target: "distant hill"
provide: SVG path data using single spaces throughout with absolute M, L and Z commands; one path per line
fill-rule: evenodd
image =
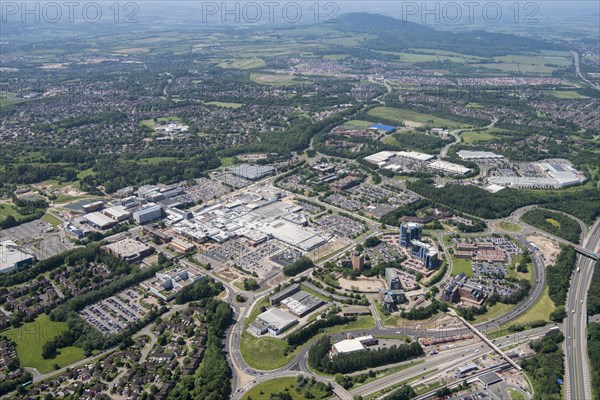
M 360 47 L 372 50 L 393 51 L 400 51 L 410 48 L 422 48 L 443 50 L 484 57 L 491 57 L 527 51 L 538 51 L 542 49 L 563 49 L 559 45 L 550 42 L 509 34 L 494 33 L 480 30 L 465 32 L 453 32 L 437 30 L 425 25 L 376 14 L 360 12 L 341 15 L 338 19 L 338 23 L 330 25 L 333 29 L 356 34 L 370 34 L 377 35 L 377 38 L 361 43 Z

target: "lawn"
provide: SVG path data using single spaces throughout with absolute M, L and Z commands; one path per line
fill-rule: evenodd
M 388 107 L 376 107 L 368 111 L 368 114 L 380 118 L 401 122 L 406 121 L 410 121 L 432 126 L 437 127 L 448 126 L 446 127 L 453 128 L 466 127 L 469 125 L 447 119 L 434 116 L 435 115 L 421 113 L 411 110 Z
M 549 314 L 555 309 L 555 305 L 548 295 L 548 287 L 546 286 L 542 294 L 533 306 L 532 308 L 515 320 L 510 323 L 510 325 L 515 324 L 525 324 L 533 321 L 542 320 L 549 321 Z
M 350 55 L 348 54 L 331 54 L 329 55 L 324 55 L 323 58 L 325 60 L 340 60 L 345 59 L 350 57 Z
M 207 105 L 212 105 L 223 108 L 229 108 L 236 109 L 242 107 L 243 104 L 241 103 L 221 102 L 217 101 L 211 101 L 209 102 L 203 103 Z
M 246 332 L 244 332 L 241 339 L 240 346 L 240 351 L 246 363 L 251 367 L 260 370 L 270 370 L 282 367 L 292 360 L 304 345 L 298 347 L 286 355 L 284 353 L 287 347 L 287 340 L 270 337 L 265 337 L 257 338 Z M 369 329 L 375 326 L 373 317 L 369 316 L 359 316 L 357 320 L 348 324 L 325 329 L 319 334 L 312 338 L 308 343 L 326 334 L 332 334 L 340 332 L 363 329 Z M 258 307 L 256 307 L 246 321 L 246 327 L 259 314 L 260 302 Z
M 245 331 L 242 335 L 240 345 L 241 354 L 246 363 L 251 367 L 260 370 L 270 370 L 282 367 L 285 365 L 297 354 L 298 350 L 288 353 L 288 356 L 284 355 L 284 351 L 287 347 L 287 343 L 285 340 L 269 337 L 256 338 Z
M 230 68 L 246 70 L 247 69 L 252 69 L 261 68 L 265 66 L 265 61 L 259 58 L 252 57 L 250 58 L 244 58 L 232 60 L 226 60 L 221 62 L 216 66 L 227 69 Z
M 341 125 L 343 126 L 342 127 L 350 129 L 362 129 L 367 128 L 372 125 L 373 125 L 373 123 L 369 121 L 359 120 L 350 120 Z
M 560 99 L 584 99 L 589 98 L 581 95 L 575 91 L 569 90 L 547 90 L 543 92 L 546 93 Z
M 462 272 L 467 276 L 473 276 L 473 271 L 471 263 L 471 260 L 457 258 L 453 256 L 452 259 L 452 270 L 451 274 L 454 276 L 458 275 Z
M 221 166 L 225 167 L 229 167 L 234 165 L 233 161 L 234 157 L 222 157 L 220 158 L 221 164 Z
M 545 218 L 545 221 L 549 223 L 558 229 L 560 229 L 561 225 L 560 222 L 552 218 Z
M 507 387 L 507 391 L 511 399 L 512 400 L 525 400 L 525 398 L 523 394 L 515 389 L 509 387 L 508 389 Z
M 157 165 L 162 162 L 174 161 L 178 159 L 175 157 L 149 157 L 147 158 L 140 158 L 138 162 L 151 165 Z
M 472 64 L 473 67 L 479 68 L 483 68 L 493 70 L 497 70 L 505 72 L 519 73 L 540 74 L 550 74 L 558 68 L 547 66 L 541 65 L 537 65 L 514 63 L 482 63 L 480 64 Z
M 398 141 L 394 135 L 387 135 L 389 136 L 385 136 L 382 141 L 386 144 L 393 146 L 398 146 L 402 145 Z
M 62 224 L 64 222 L 55 216 L 49 213 L 46 213 L 42 218 L 42 220 L 54 226 L 58 226 Z
M 11 215 L 17 220 L 18 220 L 23 217 L 20 215 L 12 204 L 0 203 L 0 221 L 4 220 L 7 216 Z
M 60 349 L 57 356 L 52 359 L 44 359 L 42 356 L 42 348 L 44 344 L 68 329 L 67 324 L 63 322 L 52 322 L 46 314 L 41 314 L 32 322 L 23 324 L 20 328 L 11 328 L 1 333 L 16 342 L 16 351 L 22 367 L 30 367 L 35 368 L 42 374 L 50 372 L 54 370 L 53 365 L 57 364 L 61 367 L 67 366 L 84 358 L 84 353 L 82 349 L 72 346 Z
M 302 79 L 295 79 L 292 75 L 284 74 L 272 74 L 250 73 L 250 80 L 256 83 L 269 85 L 276 86 L 280 86 L 293 85 Z
M 80 180 L 86 177 L 94 174 L 92 168 L 88 168 L 79 172 L 77 175 L 77 179 L 81 179 Z
M 268 400 L 272 394 L 283 392 L 289 394 L 292 400 L 303 400 L 308 398 L 315 399 L 323 399 L 331 397 L 326 394 L 326 393 L 318 391 L 313 388 L 310 392 L 310 397 L 306 396 L 304 390 L 299 393 L 295 390 L 296 377 L 285 377 L 283 378 L 278 378 L 263 382 L 253 387 L 244 395 L 243 400 Z
M 460 134 L 462 141 L 466 144 L 473 144 L 479 142 L 483 142 L 492 141 L 496 139 L 494 135 L 490 133 L 485 130 L 481 131 L 467 131 Z
M 498 225 L 502 230 L 512 232 L 519 232 L 523 229 L 520 225 L 513 223 L 509 221 L 501 221 Z
M 496 318 L 506 313 L 517 305 L 511 304 L 504 304 L 499 302 L 488 308 L 488 312 L 482 315 L 475 316 L 475 324 L 483 323 Z

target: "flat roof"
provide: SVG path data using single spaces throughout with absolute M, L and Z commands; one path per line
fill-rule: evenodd
M 362 342 L 367 341 L 373 340 L 373 336 L 369 335 L 358 337 L 351 339 L 346 339 L 336 343 L 333 346 L 337 353 L 347 353 L 364 350 L 364 346 Z
M 494 372 L 489 372 L 481 375 L 479 375 L 477 379 L 483 384 L 487 386 L 502 381 L 503 379 L 498 375 Z
M 496 184 L 491 184 L 484 188 L 488 191 L 492 193 L 496 193 L 503 189 L 505 189 L 505 186 L 503 186 Z
M 492 152 L 486 151 L 477 151 L 465 150 L 461 150 L 456 153 L 462 159 L 500 159 L 505 156 L 496 154 Z
M 473 370 L 478 369 L 477 365 L 473 364 L 469 364 L 458 368 L 459 372 L 462 373 L 468 372 Z
M 432 155 L 427 154 L 413 151 L 401 151 L 396 154 L 399 156 L 409 158 L 421 161 L 426 161 L 431 159 L 435 157 Z
M 462 165 L 440 160 L 434 160 L 428 164 L 430 168 L 441 171 L 452 173 L 461 174 L 466 174 L 472 170 Z
M 284 311 L 277 308 L 273 307 L 264 312 L 256 317 L 269 325 L 277 328 L 281 329 L 287 326 L 296 322 L 297 320 L 294 316 Z
M 9 270 L 13 268 L 15 264 L 23 261 L 32 259 L 35 257 L 32 255 L 21 251 L 21 246 L 19 246 L 11 240 L 0 241 L 0 271 Z
M 245 178 L 253 180 L 261 178 L 270 174 L 274 172 L 274 168 L 270 166 L 244 164 L 232 167 L 230 171 L 234 174 L 239 176 Z
M 359 341 L 355 339 L 346 339 L 348 340 L 343 340 L 333 345 L 335 349 L 338 353 L 347 353 L 364 350 L 364 348 L 363 344 Z
M 393 157 L 396 153 L 397 152 L 387 151 L 383 151 L 376 153 L 366 157 L 364 157 L 364 160 L 375 164 L 385 161 L 386 161 Z
M 131 238 L 126 238 L 119 241 L 106 245 L 106 248 L 124 258 L 128 258 L 139 254 L 145 251 L 149 250 L 149 247 L 145 244 Z
M 103 213 L 108 213 L 116 217 L 117 218 L 123 217 L 131 215 L 129 211 L 128 212 L 124 206 L 114 206 L 112 207 L 106 208 Z
M 289 296 L 289 293 L 295 290 L 298 290 L 300 285 L 296 283 L 288 286 L 287 287 L 272 295 L 268 298 L 272 301 L 274 300 L 276 301 L 282 298 L 282 297 L 286 297 Z
M 83 219 L 84 218 L 93 224 L 101 227 L 116 223 L 118 222 L 100 212 L 93 212 L 83 216 Z

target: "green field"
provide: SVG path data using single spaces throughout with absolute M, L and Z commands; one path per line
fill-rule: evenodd
M 270 370 L 282 367 L 288 363 L 300 350 L 303 346 L 297 348 L 285 355 L 284 352 L 287 347 L 287 342 L 283 339 L 268 337 L 257 338 L 246 332 L 242 336 L 240 343 L 240 351 L 246 363 L 251 367 L 260 370 Z M 326 334 L 332 334 L 340 332 L 363 329 L 369 329 L 375 326 L 373 317 L 369 316 L 359 316 L 357 320 L 348 324 L 325 329 L 325 330 L 310 340 L 312 341 Z M 246 321 L 245 328 L 250 322 L 254 320 L 259 313 L 259 307 L 256 307 Z
M 473 276 L 474 273 L 473 273 L 471 260 L 464 259 L 460 258 L 457 258 L 453 256 L 452 263 L 453 265 L 451 274 L 454 275 L 459 275 L 457 274 L 463 273 L 467 276 Z
M 41 314 L 32 322 L 23 324 L 20 328 L 11 328 L 1 333 L 16 343 L 16 351 L 22 367 L 30 367 L 35 368 L 42 374 L 50 372 L 54 370 L 54 364 L 58 364 L 61 368 L 67 366 L 84 358 L 84 353 L 82 349 L 72 346 L 60 349 L 57 356 L 52 359 L 44 359 L 42 356 L 42 348 L 44 344 L 68 329 L 67 324 L 63 322 L 52 322 L 46 314 Z
M 78 173 L 77 176 L 78 179 L 82 179 L 86 177 L 94 174 L 92 168 L 88 168 L 88 169 L 83 170 Z
M 509 221 L 501 221 L 497 224 L 502 230 L 510 232 L 519 232 L 523 229 L 520 225 L 513 223 Z
M 542 294 L 533 306 L 532 308 L 515 320 L 510 323 L 510 325 L 515 324 L 525 324 L 534 321 L 538 320 L 542 320 L 549 321 L 549 316 L 551 312 L 555 309 L 555 304 L 550 298 L 548 294 L 548 287 L 546 286 Z
M 174 161 L 178 159 L 175 157 L 150 157 L 148 158 L 141 158 L 140 157 L 139 162 L 145 164 L 156 165 L 162 162 L 170 161 Z
M 399 146 L 401 145 L 394 135 L 387 135 L 389 136 L 385 136 L 382 140 L 384 143 L 393 146 Z
M 58 226 L 62 224 L 63 223 L 60 219 L 49 213 L 46 213 L 42 218 L 42 220 L 54 226 Z
M 176 116 L 166 116 L 168 117 L 164 117 L 156 118 L 156 123 L 153 119 L 141 120 L 139 123 L 140 125 L 149 127 L 149 128 L 153 129 L 156 124 L 157 123 L 162 124 L 160 123 L 165 123 L 171 121 L 180 121 L 180 118 Z
M 466 131 L 460 134 L 460 136 L 465 144 L 472 144 L 480 142 L 487 142 L 495 140 L 497 138 L 488 130 L 483 130 L 481 131 Z
M 525 400 L 525 398 L 523 394 L 515 389 L 509 387 L 508 389 L 507 387 L 507 391 L 511 399 L 512 400 Z
M 340 60 L 345 59 L 350 57 L 350 55 L 346 54 L 331 54 L 329 55 L 324 55 L 323 58 L 325 60 Z
M 542 65 L 521 64 L 517 63 L 482 63 L 480 64 L 473 64 L 473 66 L 479 68 L 483 68 L 493 70 L 498 70 L 504 72 L 518 73 L 537 74 L 550 74 L 558 68 Z
M 222 157 L 220 158 L 221 164 L 222 166 L 227 167 L 234 165 L 233 161 L 234 157 Z
M 298 82 L 303 81 L 302 79 L 295 79 L 292 75 L 282 74 L 270 74 L 254 73 L 250 73 L 250 80 L 256 83 L 269 85 L 274 86 L 283 86 L 292 85 Z
M 373 124 L 372 122 L 368 121 L 361 120 L 357 120 L 353 119 L 348 121 L 341 125 L 342 127 L 350 129 L 362 129 L 367 128 Z
M 0 105 L 8 105 L 16 103 L 20 101 L 22 101 L 16 97 L 14 93 L 12 93 L 4 91 L 0 91 Z
M 265 61 L 259 58 L 252 57 L 250 58 L 244 58 L 228 60 L 223 61 L 217 64 L 218 67 L 227 69 L 228 68 L 241 69 L 243 70 L 261 68 L 266 65 Z
M 243 104 L 239 103 L 222 102 L 216 101 L 210 101 L 212 102 L 207 102 L 203 104 L 209 105 L 213 105 L 219 107 L 226 108 L 230 108 L 235 109 L 239 108 L 243 106 Z
M 510 63 L 530 65 L 546 66 L 551 65 L 563 66 L 568 66 L 572 64 L 572 59 L 570 55 L 566 56 L 552 55 L 539 55 L 535 54 L 527 55 L 510 55 L 495 57 L 494 59 L 501 62 Z
M 482 315 L 475 316 L 475 322 L 476 324 L 485 322 L 499 317 L 503 315 L 509 311 L 517 305 L 511 304 L 504 304 L 499 302 L 488 308 L 488 312 Z
M 240 345 L 240 351 L 243 358 L 250 367 L 260 370 L 270 370 L 282 367 L 288 363 L 295 355 L 297 351 L 291 352 L 287 356 L 283 353 L 287 347 L 287 343 L 285 340 L 268 337 L 256 338 L 248 333 L 244 333 L 241 338 Z
M 562 99 L 584 99 L 589 98 L 581 95 L 575 91 L 571 90 L 546 90 L 544 92 L 557 98 Z
M 421 113 L 410 110 L 387 107 L 376 107 L 368 111 L 368 114 L 376 117 L 400 122 L 409 121 L 431 126 L 434 127 L 441 127 L 445 126 L 451 128 L 468 127 L 468 125 L 447 119 L 434 116 L 435 115 Z
M 0 221 L 4 220 L 7 216 L 11 215 L 17 220 L 18 220 L 22 217 L 21 216 L 17 211 L 15 207 L 11 204 L 4 203 L 0 203 Z
M 278 378 L 263 382 L 253 387 L 244 395 L 243 400 L 269 400 L 271 394 L 279 393 L 283 392 L 289 394 L 292 400 L 317 399 L 322 399 L 329 398 L 326 393 L 320 392 L 313 389 L 309 396 L 305 396 L 305 391 L 299 392 L 295 390 L 296 377 L 285 377 L 283 378 Z
M 545 221 L 549 223 L 555 227 L 559 229 L 560 229 L 561 225 L 560 222 L 552 218 L 545 218 Z

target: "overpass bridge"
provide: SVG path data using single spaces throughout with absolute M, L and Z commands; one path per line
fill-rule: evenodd
M 522 368 L 513 360 L 509 357 L 497 346 L 491 341 L 481 332 L 463 318 L 459 316 L 457 316 L 460 321 L 476 335 L 486 344 L 499 355 L 509 364 L 518 371 L 522 371 Z
M 595 261 L 598 261 L 598 254 L 581 246 L 575 245 L 573 245 L 576 252 L 591 259 Z

